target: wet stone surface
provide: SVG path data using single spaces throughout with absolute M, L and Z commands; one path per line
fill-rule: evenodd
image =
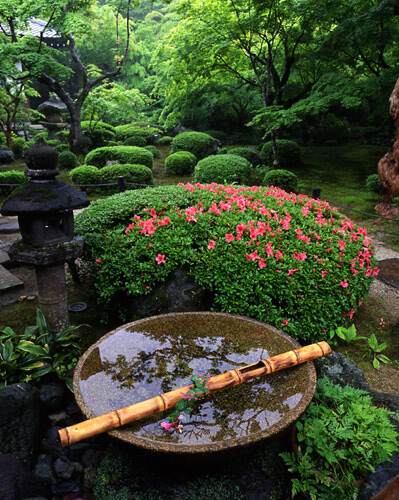
M 147 399 L 190 383 L 190 377 L 195 373 L 215 375 L 300 347 L 293 339 L 269 326 L 252 320 L 215 313 L 184 313 L 160 316 L 131 323 L 108 334 L 90 348 L 82 358 L 75 373 L 74 387 L 78 402 L 84 413 L 89 416 L 99 415 Z M 215 451 L 254 442 L 276 434 L 298 418 L 310 402 L 315 388 L 315 371 L 312 363 L 307 364 L 255 379 L 250 382 L 206 396 L 198 402 L 192 415 L 186 417 L 182 434 L 164 431 L 160 425 L 166 416 L 164 412 L 128 425 L 111 433 L 124 440 L 145 448 L 166 451 Z
M 380 270 L 378 277 L 378 279 L 396 288 L 399 288 L 399 258 L 393 258 L 391 259 L 386 259 L 377 263 Z

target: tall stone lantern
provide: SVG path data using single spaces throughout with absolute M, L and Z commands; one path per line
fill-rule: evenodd
M 69 325 L 67 294 L 65 275 L 65 262 L 73 261 L 81 254 L 83 247 L 83 238 L 74 237 L 74 224 L 73 209 L 89 206 L 86 194 L 55 178 L 58 174 L 57 164 L 58 152 L 41 141 L 25 152 L 25 160 L 28 167 L 26 174 L 30 179 L 28 183 L 20 188 L 8 199 L 4 203 L 0 211 L 4 215 L 17 215 L 22 238 L 11 246 L 8 253 L 12 260 L 34 266 L 36 273 L 39 307 L 45 315 L 53 331 L 58 331 Z

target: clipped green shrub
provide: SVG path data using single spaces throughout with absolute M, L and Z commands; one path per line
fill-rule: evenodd
M 220 155 L 229 153 L 229 148 L 225 147 L 221 147 L 223 148 L 218 148 L 217 153 L 215 154 Z
M 108 161 L 117 161 L 122 164 L 139 164 L 144 165 L 151 169 L 153 165 L 153 155 L 147 150 L 143 148 L 135 146 L 112 146 L 108 147 L 104 147 L 95 149 L 89 152 L 85 158 L 85 164 L 95 165 L 100 168 L 104 167 Z
M 188 175 L 194 172 L 194 168 L 197 162 L 195 155 L 189 152 L 185 151 L 179 151 L 172 154 L 166 158 L 165 163 L 166 173 L 168 176 L 179 175 Z
M 229 138 L 229 144 L 239 144 L 237 145 L 253 144 L 253 136 L 251 132 L 250 131 L 246 132 L 242 132 L 239 131 L 232 133 Z
M 366 179 L 366 188 L 369 193 L 381 194 L 382 192 L 382 187 L 379 175 L 377 174 L 370 174 Z
M 69 174 L 69 175 L 72 180 L 74 184 L 79 185 L 96 184 L 100 183 L 100 169 L 94 166 L 88 165 L 85 165 L 74 168 Z
M 145 150 L 146 149 L 152 153 L 154 159 L 157 158 L 159 158 L 161 155 L 160 151 L 158 150 L 156 146 L 150 145 L 149 146 L 145 146 Z
M 219 143 L 226 144 L 227 142 L 227 137 L 228 137 L 227 133 L 219 130 L 207 130 L 209 131 L 205 131 L 205 133 L 213 137 L 219 141 L 221 142 Z
M 260 156 L 258 152 L 252 149 L 248 148 L 239 147 L 235 147 L 228 150 L 228 153 L 243 157 L 247 160 L 254 166 L 258 165 L 260 162 Z
M 298 182 L 297 176 L 292 172 L 282 169 L 277 169 L 275 170 L 271 170 L 267 172 L 264 178 L 264 185 L 278 187 L 288 192 L 295 192 L 297 188 Z
M 133 297 L 150 294 L 156 285 L 162 283 L 183 265 L 195 282 L 208 291 L 214 310 L 252 317 L 270 324 L 305 342 L 326 339 L 329 331 L 349 321 L 366 295 L 378 270 L 370 240 L 365 229 L 357 227 L 349 218 L 340 214 L 325 201 L 314 200 L 304 195 L 289 194 L 277 188 L 243 187 L 187 184 L 179 186 L 165 186 L 127 192 L 94 202 L 76 217 L 75 232 L 85 238 L 85 258 L 94 264 L 93 278 L 99 306 L 105 313 L 114 314 L 117 310 L 122 320 L 130 320 L 129 311 Z M 157 263 L 158 255 L 165 256 L 165 262 Z
M 146 146 L 146 144 L 147 142 L 145 138 L 141 136 L 130 136 L 125 140 L 123 144 L 127 146 L 137 146 L 142 147 Z
M 158 139 L 156 143 L 159 146 L 165 146 L 170 145 L 173 139 L 173 137 L 169 136 L 163 136 Z
M 116 135 L 115 131 L 115 127 L 111 125 L 101 121 L 96 122 L 87 120 L 81 122 L 82 132 L 83 136 L 88 140 L 89 140 L 92 147 L 95 148 L 101 147 L 107 145 L 109 141 L 114 140 Z
M 302 165 L 301 152 L 299 145 L 295 141 L 287 140 L 277 140 L 276 143 L 277 155 L 278 153 L 279 166 L 282 168 L 294 168 Z M 272 144 L 270 141 L 265 143 L 262 147 L 260 154 L 261 160 L 262 163 L 268 166 L 273 166 L 273 157 Z
M 113 165 L 107 166 L 99 170 L 101 183 L 108 183 L 117 182 L 119 176 L 124 176 L 126 182 L 144 185 L 153 185 L 154 181 L 152 171 L 147 167 L 142 165 L 125 164 L 121 165 Z M 128 189 L 136 189 L 138 186 L 127 186 Z
M 58 156 L 58 165 L 61 170 L 70 170 L 76 168 L 78 165 L 78 160 L 76 155 L 70 151 L 62 151 Z
M 17 159 L 22 158 L 23 156 L 24 151 L 26 142 L 24 138 L 20 137 L 16 137 L 13 141 L 13 145 L 12 149 L 14 154 L 14 157 Z
M 134 136 L 139 136 L 145 139 L 147 144 L 153 144 L 157 137 L 162 136 L 162 129 L 151 126 L 142 126 L 135 124 L 128 124 L 126 125 L 122 125 L 115 127 L 116 134 L 116 138 L 124 141 L 128 138 Z
M 173 153 L 179 151 L 187 151 L 195 155 L 198 161 L 199 160 L 208 156 L 216 153 L 217 147 L 215 139 L 211 136 L 207 134 L 199 132 L 182 132 L 173 138 L 171 145 L 171 152 Z
M 200 160 L 195 168 L 194 177 L 196 182 L 205 183 L 210 183 L 214 182 L 222 184 L 228 184 L 234 182 L 241 184 L 248 184 L 253 166 L 246 159 L 236 155 L 228 154 L 224 155 L 214 155 Z
M 18 185 L 26 183 L 28 180 L 27 176 L 22 172 L 14 170 L 8 170 L 10 171 L 0 172 L 0 185 L 3 184 Z M 0 192 L 4 194 L 8 194 L 12 192 L 17 186 L 0 186 Z
M 385 409 L 373 406 L 371 397 L 367 392 L 348 386 L 342 387 L 334 384 L 324 376 L 318 383 L 314 399 L 296 424 L 298 445 L 298 454 L 285 452 L 280 454 L 294 477 L 292 481 L 292 493 L 307 492 L 312 499 L 328 499 L 345 500 L 357 497 L 359 487 L 356 481 L 370 474 L 381 463 L 390 459 L 395 452 L 399 451 L 398 440 L 394 424 L 389 420 L 393 413 Z

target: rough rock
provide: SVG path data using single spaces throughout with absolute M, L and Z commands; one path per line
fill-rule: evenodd
M 46 484 L 33 475 L 22 461 L 13 454 L 0 455 L 0 496 L 1 500 L 20 500 L 24 498 L 35 496 L 46 496 L 48 492 Z
M 14 162 L 15 160 L 13 152 L 10 150 L 0 150 L 0 164 L 6 164 Z
M 18 383 L 6 387 L 0 390 L 0 453 L 5 454 L 15 452 L 25 461 L 30 462 L 38 442 L 40 427 L 40 411 L 39 390 L 25 383 Z
M 58 458 L 57 458 L 54 463 L 54 471 L 57 476 L 58 477 L 62 479 L 71 479 L 72 476 L 74 472 L 74 466 L 66 456 L 62 456 Z
M 361 389 L 366 391 L 370 391 L 370 387 L 363 373 L 357 365 L 353 363 L 343 354 L 335 352 L 332 352 L 329 356 L 317 359 L 314 361 L 318 377 L 327 376 L 334 384 L 338 384 L 343 387 L 349 385 L 357 389 Z
M 372 395 L 373 403 L 377 406 L 382 406 L 394 412 L 399 412 L 399 397 L 393 394 L 380 392 L 374 392 L 370 395 Z
M 377 467 L 374 473 L 370 474 L 363 485 L 356 500 L 367 500 L 371 499 L 373 495 L 375 495 L 379 492 L 389 483 L 393 480 L 398 473 L 399 467 L 399 454 L 395 452 L 392 462 L 384 462 Z M 391 497 L 388 497 L 389 500 Z
M 212 301 L 211 294 L 200 287 L 193 280 L 184 270 L 178 269 L 172 273 L 167 282 L 156 287 L 151 295 L 147 295 L 136 298 L 131 302 L 131 315 L 133 319 L 174 312 L 193 312 L 209 310 Z
M 56 411 L 61 409 L 63 403 L 65 392 L 65 387 L 63 384 L 56 382 L 49 382 L 41 385 L 40 390 L 40 401 L 42 406 L 47 410 L 52 411 Z

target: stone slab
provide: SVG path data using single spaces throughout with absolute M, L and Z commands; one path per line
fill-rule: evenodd
M 0 293 L 9 291 L 21 288 L 24 286 L 23 282 L 8 271 L 2 266 L 0 264 Z
M 13 218 L 4 217 L 0 217 L 0 234 L 7 234 L 18 233 L 19 231 L 19 227 L 17 217 Z
M 0 250 L 0 265 L 10 260 L 7 252 L 6 252 L 1 249 Z

